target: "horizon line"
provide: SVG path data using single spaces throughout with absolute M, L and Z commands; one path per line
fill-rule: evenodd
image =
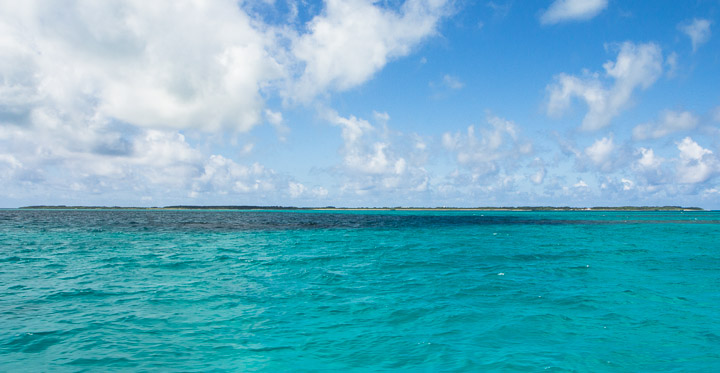
M 441 211 L 445 210 L 452 211 L 579 211 L 714 211 L 696 207 L 688 207 L 671 205 L 657 206 L 635 206 L 631 205 L 615 206 L 587 206 L 581 207 L 540 205 L 536 206 L 482 206 L 470 207 L 438 206 L 434 207 L 414 206 L 350 207 L 322 206 L 301 206 L 259 205 L 185 205 L 151 206 L 93 206 L 71 205 L 32 205 L 8 209 L 60 209 L 83 210 L 110 209 L 163 210 L 317 210 L 324 211 L 339 210 L 374 210 L 389 211 L 398 210 L 415 211 L 428 210 Z

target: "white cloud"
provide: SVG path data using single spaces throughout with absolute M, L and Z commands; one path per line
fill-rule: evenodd
M 183 135 L 176 133 L 153 130 L 146 130 L 133 141 L 133 154 L 128 160 L 129 172 L 139 172 L 153 184 L 160 184 L 181 185 L 189 179 L 197 175 L 198 170 L 203 161 L 203 157 L 200 151 L 191 147 L 185 140 Z M 103 165 L 111 162 L 99 162 Z M 96 170 L 93 174 L 99 174 Z
M 641 154 L 641 158 L 637 161 L 637 165 L 640 169 L 645 170 L 657 170 L 664 161 L 662 158 L 655 156 L 653 149 L 643 148 L 639 148 L 639 153 Z
M 309 32 L 293 39 L 291 52 L 303 65 L 298 83 L 291 88 L 290 97 L 306 101 L 327 90 L 345 90 L 361 84 L 370 78 L 391 60 L 409 54 L 414 47 L 423 40 L 436 33 L 438 21 L 444 15 L 445 0 L 407 0 L 397 12 L 378 5 L 371 1 L 361 0 L 327 0 L 325 12 L 311 20 L 308 26 Z
M 321 199 L 326 198 L 329 193 L 327 189 L 322 187 L 315 187 L 311 189 L 307 187 L 301 183 L 292 181 L 288 183 L 288 193 L 292 199 L 304 198 Z
M 287 194 L 292 200 L 295 206 L 303 206 L 297 203 L 308 203 L 310 204 L 304 206 L 320 206 L 318 201 L 326 199 L 330 192 L 325 187 L 316 186 L 311 188 L 299 182 L 289 181 L 287 188 Z
M 710 37 L 711 33 L 710 28 L 711 24 L 710 20 L 694 18 L 691 22 L 687 22 L 680 25 L 678 25 L 678 29 L 689 36 L 691 40 L 693 51 L 694 53 L 698 48 L 698 47 L 708 41 Z
M 220 155 L 212 155 L 204 162 L 202 172 L 200 176 L 192 179 L 192 191 L 193 197 L 197 197 L 203 194 L 235 194 L 252 193 L 260 198 L 264 197 L 280 188 L 280 179 L 273 170 L 269 170 L 262 165 L 257 163 L 248 166 L 244 165 L 238 164 L 232 160 Z
M 598 196 L 602 205 L 615 205 L 638 204 L 638 199 L 647 195 L 648 191 L 646 186 L 638 184 L 632 177 L 614 176 L 607 175 L 603 177 L 599 180 L 600 184 L 599 192 Z
M 594 17 L 607 7 L 607 0 L 555 0 L 545 12 L 541 16 L 541 24 L 554 24 L 566 21 L 572 21 L 587 20 Z
M 573 185 L 573 187 L 578 188 L 588 188 L 588 184 L 584 181 L 582 179 L 577 182 L 577 183 Z
M 685 184 L 691 184 L 706 182 L 713 174 L 717 172 L 717 161 L 713 156 L 713 152 L 702 147 L 689 137 L 687 137 L 677 144 L 677 147 L 680 152 L 677 167 L 677 182 Z
M 529 154 L 532 150 L 532 144 L 520 137 L 515 123 L 495 116 L 488 116 L 487 121 L 491 128 L 482 128 L 478 130 L 472 125 L 468 127 L 465 134 L 459 132 L 453 133 L 447 132 L 442 135 L 442 145 L 448 150 L 455 154 L 458 163 L 471 169 L 476 176 L 499 172 L 506 162 L 511 162 L 523 155 Z
M 692 160 L 700 160 L 706 155 L 713 154 L 710 150 L 703 148 L 689 137 L 686 137 L 679 143 L 677 145 L 681 153 L 680 156 L 685 159 Z
M 636 126 L 633 130 L 633 138 L 637 140 L 653 139 L 657 139 L 676 132 L 692 130 L 697 126 L 699 120 L 695 115 L 687 111 L 680 112 L 667 110 L 662 113 L 659 121 L 655 123 L 647 123 Z
M 601 81 L 598 74 L 585 73 L 583 77 L 561 74 L 555 76 L 555 83 L 547 87 L 550 96 L 547 108 L 548 115 L 559 116 L 570 106 L 571 100 L 575 97 L 581 98 L 588 105 L 588 111 L 582 122 L 581 129 L 590 131 L 600 129 L 610 124 L 611 120 L 627 107 L 632 98 L 632 94 L 637 88 L 646 89 L 658 79 L 662 72 L 662 56 L 660 47 L 653 43 L 637 45 L 631 42 L 621 43 L 616 61 L 609 61 L 603 64 L 606 77 L 612 79 L 613 84 L 606 88 Z
M 324 198 L 328 196 L 329 192 L 326 188 L 322 187 L 315 187 L 311 190 L 312 196 L 314 196 L 316 198 Z
M 624 191 L 628 191 L 633 189 L 635 185 L 635 183 L 631 180 L 625 178 L 621 178 L 622 188 Z
M 531 165 L 536 169 L 536 172 L 531 175 L 530 178 L 531 182 L 537 185 L 542 184 L 545 178 L 546 174 L 546 168 L 544 162 L 539 158 L 535 158 Z
M 614 143 L 612 137 L 603 137 L 602 139 L 598 139 L 590 146 L 585 149 L 585 153 L 592 162 L 604 170 L 610 170 L 612 164 L 612 160 L 611 158 L 616 148 Z
M 283 117 L 281 112 L 275 112 L 269 109 L 265 109 L 265 115 L 268 122 L 275 126 L 281 125 L 283 122 Z
M 259 27 L 231 1 L 204 3 L 180 1 L 171 6 L 146 1 L 100 2 L 73 1 L 61 4 L 27 1 L 21 6 L 1 6 L 0 24 L 9 29 L 9 43 L 3 43 L 3 53 L 13 65 L 1 73 L 11 80 L 22 79 L 22 91 L 33 95 L 24 99 L 26 105 L 42 105 L 67 110 L 76 109 L 139 126 L 160 129 L 197 128 L 210 131 L 220 129 L 246 131 L 259 122 L 263 103 L 261 90 L 270 82 L 283 77 L 283 69 L 276 56 L 276 37 L 271 29 Z
M 423 166 L 425 158 L 422 154 L 425 150 L 418 147 L 416 143 L 401 152 L 398 146 L 393 143 L 391 134 L 383 122 L 390 116 L 385 113 L 376 116 L 385 127 L 385 131 L 380 131 L 367 121 L 353 116 L 343 117 L 332 111 L 325 114 L 327 118 L 333 124 L 342 128 L 343 148 L 341 149 L 343 160 L 341 171 L 345 178 L 344 190 L 363 195 L 371 190 L 390 190 L 423 191 L 427 188 L 428 178 L 427 172 Z
M 290 195 L 292 198 L 296 198 L 304 194 L 306 190 L 306 188 L 303 184 L 295 182 L 290 182 L 289 185 L 289 191 Z
M 199 2 L 190 0 L 169 2 L 140 0 L 95 2 L 79 0 L 55 4 L 29 0 L 20 4 L 0 3 L 0 53 L 3 57 L 0 67 L 0 110 L 20 117 L 40 105 L 69 111 L 75 109 L 138 126 L 157 129 L 186 129 L 246 131 L 262 121 L 265 98 L 280 93 L 285 99 L 308 101 L 329 90 L 343 90 L 362 84 L 394 58 L 405 56 L 419 43 L 435 33 L 440 19 L 445 13 L 445 0 L 408 0 L 397 10 L 366 0 L 329 0 L 323 13 L 296 28 L 287 25 L 275 26 L 264 23 L 256 13 L 249 14 L 234 1 Z M 271 115 L 267 120 L 276 123 Z

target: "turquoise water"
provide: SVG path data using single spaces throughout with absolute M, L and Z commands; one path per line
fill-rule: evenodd
M 152 211 L 52 211 L 0 210 L 0 371 L 310 371 L 321 370 L 378 371 L 717 371 L 720 367 L 720 212 L 546 212 L 342 212 Z

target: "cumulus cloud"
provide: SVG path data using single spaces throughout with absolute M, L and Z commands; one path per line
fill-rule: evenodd
M 200 193 L 217 193 L 221 194 L 236 193 L 248 193 L 253 192 L 260 197 L 265 193 L 271 192 L 276 190 L 278 186 L 274 179 L 275 172 L 267 169 L 262 165 L 255 163 L 249 166 L 238 164 L 232 160 L 220 155 L 211 155 L 208 160 L 204 163 L 201 174 L 192 181 L 192 188 L 191 197 L 198 197 Z
M 27 1 L 21 6 L 2 6 L 0 23 L 10 30 L 9 43 L 3 43 L 3 51 L 16 65 L 2 71 L 10 80 L 22 83 L 9 86 L 31 95 L 23 99 L 27 105 L 91 110 L 97 115 L 143 127 L 174 129 L 197 128 L 207 130 L 227 129 L 246 131 L 259 122 L 263 103 L 261 90 L 270 82 L 284 75 L 276 50 L 276 37 L 271 29 L 256 26 L 251 18 L 230 1 L 207 3 L 180 1 L 171 6 L 157 2 L 130 1 L 116 2 L 101 2 L 72 1 L 61 4 Z
M 578 97 L 588 105 L 588 111 L 582 122 L 581 129 L 589 131 L 601 129 L 605 127 L 628 106 L 636 89 L 647 89 L 658 79 L 662 72 L 663 60 L 660 47 L 653 43 L 641 44 L 637 45 L 631 42 L 624 42 L 620 46 L 616 61 L 609 61 L 604 64 L 605 77 L 612 80 L 612 84 L 608 88 L 602 81 L 599 74 L 586 72 L 582 77 L 575 76 L 562 73 L 554 77 L 555 82 L 547 87 L 550 96 L 547 106 L 547 113 L 552 116 L 559 116 L 567 110 L 573 98 Z
M 624 191 L 628 191 L 633 189 L 635 184 L 633 181 L 625 178 L 621 178 L 622 188 Z
M 111 200 L 135 205 L 163 201 L 170 204 L 189 198 L 216 200 L 217 196 L 238 196 L 252 192 L 257 201 L 274 201 L 293 192 L 285 186 L 291 178 L 277 173 L 257 163 L 243 165 L 219 154 L 210 154 L 189 142 L 183 134 L 174 130 L 144 128 L 106 119 L 91 113 L 61 112 L 44 108 L 35 108 L 26 123 L 8 124 L 0 126 L 0 179 L 6 192 L 5 197 L 28 198 L 47 198 L 50 194 L 55 201 L 76 201 L 75 203 L 106 203 Z
M 305 193 L 306 189 L 307 189 L 303 184 L 295 182 L 290 182 L 288 186 L 289 186 L 289 191 L 292 198 L 296 198 L 300 196 Z
M 677 182 L 685 184 L 693 184 L 705 182 L 718 171 L 718 162 L 712 151 L 701 146 L 689 137 L 685 137 L 681 142 L 677 143 L 677 147 L 680 152 L 677 167 Z
M 309 32 L 292 39 L 292 54 L 303 66 L 297 83 L 290 88 L 291 96 L 298 99 L 307 101 L 319 93 L 329 90 L 346 90 L 366 81 L 393 59 L 407 55 L 420 42 L 429 36 L 435 34 L 438 22 L 445 12 L 445 0 L 407 0 L 398 11 L 388 9 L 366 0 L 328 0 L 325 11 L 311 20 L 307 27 Z
M 666 160 L 656 155 L 653 149 L 649 148 L 639 147 L 635 153 L 635 155 L 640 157 L 635 159 L 630 168 L 635 172 L 635 174 L 643 178 L 644 178 L 646 184 L 651 185 L 657 185 L 666 182 L 665 177 L 666 173 L 663 169 L 663 166 L 666 162 Z
M 325 198 L 328 194 L 328 190 L 322 187 L 307 188 L 303 183 L 290 181 L 288 185 L 289 194 L 291 198 L 295 199 L 303 197 L 310 197 L 314 199 L 320 199 Z
M 176 131 L 135 128 L 124 125 L 91 122 L 81 127 L 64 125 L 62 118 L 53 117 L 49 112 L 42 116 L 37 114 L 28 126 L 0 126 L 0 177 L 7 192 L 22 196 L 43 196 L 50 192 L 57 199 L 67 199 L 88 202 L 96 195 L 102 205 L 109 198 L 118 201 L 126 200 L 137 205 L 141 196 L 148 201 L 162 200 L 167 203 L 188 198 L 203 198 L 209 196 L 230 196 L 253 192 L 257 198 L 282 196 L 286 191 L 283 184 L 288 178 L 258 164 L 242 165 L 221 155 L 207 154 L 190 144 L 184 136 Z
M 599 197 L 603 205 L 608 205 L 607 201 L 611 201 L 615 205 L 619 205 L 624 204 L 631 205 L 644 204 L 643 199 L 647 196 L 652 193 L 645 185 L 642 185 L 632 177 L 625 177 L 621 175 L 606 175 L 599 179 Z
M 587 145 L 581 145 L 571 138 L 566 138 L 558 137 L 557 140 L 560 147 L 560 153 L 557 153 L 554 159 L 554 163 L 556 166 L 566 160 L 570 160 L 574 162 L 574 170 L 581 173 L 590 172 L 597 173 L 596 177 L 607 176 L 626 169 L 633 161 L 633 151 L 628 142 L 620 142 L 616 141 L 615 135 L 611 133 L 606 136 L 597 138 Z
M 717 177 L 720 173 L 720 161 L 712 150 L 705 148 L 689 137 L 676 142 L 675 152 L 668 152 L 664 149 L 654 149 L 647 147 L 640 147 L 631 152 L 624 146 L 616 143 L 611 135 L 596 140 L 589 146 L 580 151 L 574 150 L 570 154 L 575 156 L 580 166 L 575 184 L 564 182 L 562 177 L 545 181 L 545 186 L 553 186 L 546 190 L 546 194 L 558 198 L 565 196 L 576 203 L 583 200 L 596 204 L 600 201 L 614 201 L 613 204 L 648 204 L 677 203 L 694 200 L 701 197 L 713 201 L 709 194 L 702 192 L 716 188 Z M 584 174 L 586 165 L 594 166 L 601 172 L 588 178 Z
M 656 156 L 654 153 L 653 149 L 645 148 L 641 147 L 638 152 L 642 156 L 637 160 L 637 164 L 641 169 L 648 170 L 657 170 L 663 162 L 663 159 Z
M 345 178 L 345 183 L 342 189 L 357 194 L 365 194 L 372 190 L 415 191 L 427 191 L 429 179 L 428 174 L 423 165 L 425 161 L 425 148 L 415 145 L 401 151 L 399 146 L 394 143 L 390 132 L 387 128 L 383 130 L 377 128 L 366 120 L 353 116 L 343 117 L 330 110 L 326 115 L 327 119 L 342 130 L 343 146 L 341 150 L 343 162 L 340 172 Z M 381 120 L 386 120 L 390 117 L 385 113 L 377 113 Z
M 677 157 L 665 158 L 657 156 L 653 149 L 640 147 L 636 153 L 637 157 L 632 166 L 632 170 L 647 183 L 644 187 L 646 191 L 658 192 L 662 191 L 674 193 L 684 192 L 689 194 L 696 186 L 705 185 L 720 173 L 720 162 L 715 154 L 709 149 L 704 148 L 690 137 L 686 137 L 676 143 Z
M 591 145 L 585 149 L 585 153 L 592 163 L 604 170 L 611 170 L 612 161 L 611 157 L 615 151 L 616 147 L 613 141 L 612 137 L 603 137 L 602 139 L 598 139 Z
M 265 109 L 265 115 L 268 122 L 275 126 L 280 126 L 283 122 L 283 117 L 281 112 L 275 112 L 269 109 Z
M 697 51 L 698 47 L 708 41 L 711 35 L 711 29 L 710 31 L 711 22 L 706 19 L 700 19 L 696 18 L 691 21 L 678 25 L 678 29 L 690 37 L 692 45 L 693 52 Z
M 587 20 L 594 17 L 607 7 L 607 0 L 555 0 L 546 11 L 542 14 L 540 19 L 542 24 L 554 24 L 567 21 L 574 21 Z
M 661 114 L 659 122 L 642 124 L 637 126 L 633 129 L 633 138 L 637 140 L 656 139 L 663 137 L 676 132 L 692 130 L 697 126 L 699 119 L 695 115 L 687 111 L 680 112 L 667 110 Z
M 494 116 L 488 116 L 487 121 L 490 127 L 482 127 L 478 129 L 473 125 L 469 126 L 465 133 L 458 132 L 454 133 L 447 132 L 442 135 L 442 145 L 449 151 L 454 154 L 458 163 L 469 168 L 476 177 L 499 172 L 506 162 L 515 161 L 519 156 L 529 154 L 532 150 L 532 144 L 521 137 L 516 123 Z
M 175 181 L 193 173 L 200 159 L 200 153 L 188 145 L 183 135 L 175 132 L 147 129 L 139 129 L 126 125 L 109 122 L 96 118 L 88 118 L 45 110 L 34 110 L 28 123 L 21 125 L 8 125 L 0 127 L 0 142 L 2 148 L 20 158 L 24 164 L 36 170 L 39 175 L 49 174 L 51 169 L 59 168 L 63 170 L 62 174 L 46 176 L 63 176 L 75 179 L 86 179 L 96 177 L 101 177 L 121 179 L 133 177 L 135 173 L 143 174 L 147 181 L 171 184 Z

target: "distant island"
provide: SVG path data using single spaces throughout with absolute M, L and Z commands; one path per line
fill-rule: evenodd
M 530 211 L 649 211 L 706 211 L 698 207 L 666 206 L 627 206 L 569 207 L 537 206 L 497 207 L 352 207 L 354 208 L 329 206 L 323 207 L 264 206 L 235 205 L 219 206 L 178 205 L 161 207 L 132 207 L 110 206 L 77 206 L 55 205 L 20 206 L 20 209 L 43 209 L 98 210 L 112 209 L 123 210 L 280 210 L 351 211 Z

